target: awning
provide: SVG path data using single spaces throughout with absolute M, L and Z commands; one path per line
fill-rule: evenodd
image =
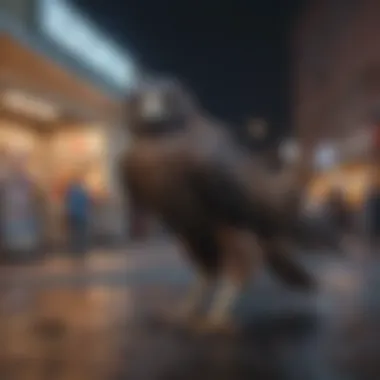
M 35 94 L 43 98 L 47 98 L 58 103 L 70 112 L 101 119 L 111 117 L 120 111 L 121 104 L 118 100 L 108 96 L 92 84 L 77 77 L 63 67 L 43 56 L 37 53 L 8 35 L 2 34 L 0 37 L 0 50 L 2 53 L 0 56 L 0 89 L 7 90 L 5 89 L 14 88 Z

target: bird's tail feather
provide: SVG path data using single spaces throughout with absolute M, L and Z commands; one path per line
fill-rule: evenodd
M 304 290 L 309 291 L 316 290 L 317 284 L 314 277 L 305 270 L 300 263 L 297 262 L 294 258 L 289 255 L 284 254 L 273 251 L 269 251 L 267 256 L 267 260 L 270 267 L 273 272 L 284 282 L 288 285 L 295 288 Z

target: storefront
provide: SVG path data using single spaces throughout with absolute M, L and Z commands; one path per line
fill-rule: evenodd
M 344 164 L 335 169 L 322 174 L 316 177 L 312 183 L 310 189 L 310 195 L 315 202 L 322 204 L 327 198 L 332 189 L 337 188 L 341 189 L 344 194 L 346 200 L 353 209 L 358 209 L 362 206 L 370 184 L 371 174 L 371 166 L 365 162 L 359 162 L 354 164 Z
M 310 186 L 310 198 L 316 203 L 320 204 L 324 202 L 333 188 L 339 188 L 344 194 L 345 198 L 353 209 L 359 209 L 362 205 L 370 185 L 373 172 L 373 165 L 371 152 L 373 141 L 370 130 L 364 130 L 357 134 L 353 135 L 346 139 L 333 142 L 324 146 L 321 150 L 317 151 L 316 159 L 318 168 L 315 177 Z
M 60 221 L 62 202 L 61 190 L 70 175 L 79 168 L 83 171 L 87 185 L 94 196 L 100 198 L 108 197 L 108 207 L 115 211 L 111 224 L 115 236 L 125 230 L 120 204 L 115 175 L 116 156 L 125 143 L 125 137 L 118 124 L 123 107 L 123 100 L 135 80 L 137 71 L 130 57 L 104 36 L 68 2 L 61 0 L 51 0 L 31 1 L 17 1 L 17 12 L 12 8 L 16 3 L 9 2 L 4 18 L 0 16 L 0 65 L 0 145 L 6 146 L 11 155 L 22 155 L 26 157 L 31 174 L 41 186 L 49 203 L 51 235 L 57 239 L 62 232 Z M 25 12 L 20 11 L 24 2 Z

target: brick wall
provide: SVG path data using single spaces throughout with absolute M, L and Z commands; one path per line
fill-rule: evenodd
M 362 1 L 358 0 L 315 0 L 303 14 L 296 31 L 294 43 L 294 122 L 300 136 L 304 139 L 317 139 L 327 136 L 338 136 L 350 134 L 355 129 L 371 125 L 373 113 L 380 105 L 380 25 L 380 2 L 375 0 Z

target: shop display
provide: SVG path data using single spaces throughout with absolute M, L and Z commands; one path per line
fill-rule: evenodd
M 110 203 L 109 177 L 108 135 L 104 128 L 94 125 L 62 126 L 48 134 L 40 134 L 34 128 L 0 120 L 0 145 L 4 145 L 14 163 L 16 159 L 27 167 L 30 180 L 43 190 L 48 223 L 48 229 L 51 241 L 59 246 L 64 243 L 66 234 L 65 230 L 63 201 L 67 187 L 73 176 L 81 173 L 94 201 L 94 211 L 97 217 L 97 223 L 93 226 L 95 231 L 105 231 L 110 229 L 112 217 L 109 213 Z M 7 245 L 13 250 L 20 251 L 28 251 L 37 246 L 40 240 L 40 228 L 39 223 L 33 212 L 33 201 L 28 194 L 17 190 L 9 195 L 8 206 L 5 212 Z
M 323 203 L 330 192 L 332 188 L 341 188 L 345 195 L 347 200 L 353 207 L 357 207 L 363 202 L 363 198 L 369 185 L 370 179 L 370 166 L 363 164 L 358 164 L 351 166 L 342 166 L 332 171 L 318 175 L 311 184 L 309 191 L 309 196 L 312 201 L 320 203 Z
M 65 132 L 58 132 L 54 138 L 53 145 L 53 159 L 55 167 L 55 178 L 52 182 L 61 184 L 70 180 L 71 177 L 80 171 L 83 171 L 84 180 L 91 189 L 95 189 L 99 188 L 106 178 L 105 169 L 105 140 L 104 136 L 96 127 L 90 128 L 85 127 Z

